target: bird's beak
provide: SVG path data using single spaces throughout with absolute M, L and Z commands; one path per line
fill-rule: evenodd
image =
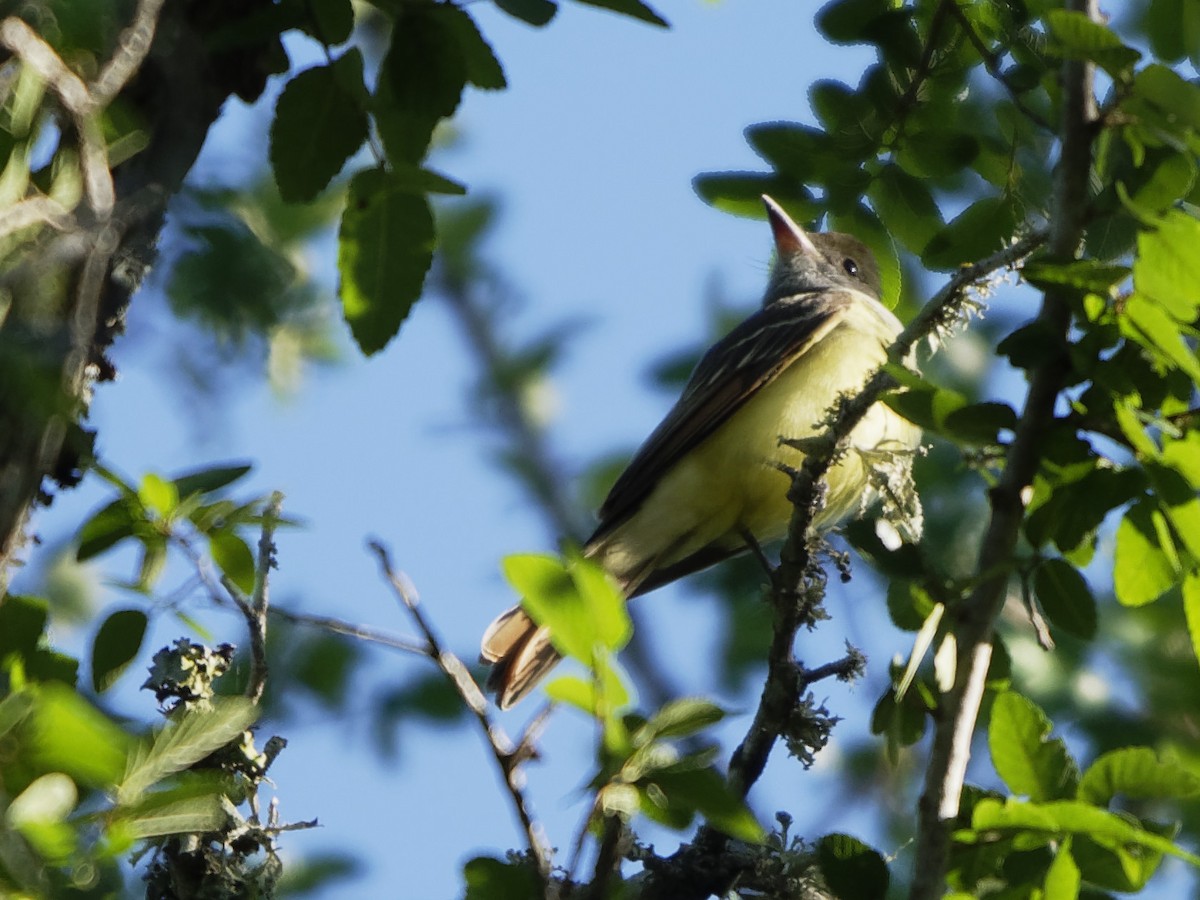
M 798 252 L 815 257 L 819 256 L 818 250 L 807 233 L 790 218 L 780 205 L 769 196 L 764 194 L 762 200 L 766 208 L 773 233 L 777 251 L 780 256 L 790 255 Z

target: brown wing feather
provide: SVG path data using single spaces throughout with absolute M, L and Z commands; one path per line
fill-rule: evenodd
M 701 358 L 679 400 L 634 456 L 599 509 L 600 524 L 588 543 L 594 542 L 636 512 L 662 476 L 689 451 L 714 432 L 764 386 L 770 383 L 840 322 L 846 308 L 854 301 L 847 291 L 829 290 L 778 301 L 747 319 L 714 346 Z

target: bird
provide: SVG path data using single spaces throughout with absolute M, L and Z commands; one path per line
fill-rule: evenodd
M 600 505 L 597 528 L 583 547 L 583 555 L 599 562 L 630 599 L 752 548 L 784 538 L 792 516 L 789 473 L 803 465 L 803 439 L 814 436 L 840 395 L 856 393 L 887 357 L 887 349 L 903 328 L 896 316 L 881 302 L 881 277 L 873 254 L 859 239 L 845 233 L 804 231 L 770 196 L 763 196 L 776 252 L 761 307 L 714 345 L 699 360 L 676 403 L 641 446 Z M 850 435 L 850 449 L 827 470 L 824 502 L 809 526 L 820 533 L 863 507 L 873 459 L 915 452 L 921 430 L 882 403 L 875 403 Z M 487 683 L 501 709 L 508 709 L 528 693 L 560 659 L 546 628 L 538 626 L 519 604 L 503 612 L 487 628 L 481 642 L 481 661 L 492 665 Z

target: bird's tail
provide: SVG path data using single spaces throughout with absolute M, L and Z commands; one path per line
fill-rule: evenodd
M 496 702 L 500 709 L 508 709 L 526 695 L 562 658 L 551 644 L 549 630 L 536 624 L 520 606 L 514 606 L 497 617 L 486 630 L 481 643 L 481 660 L 493 665 L 485 687 L 496 694 Z

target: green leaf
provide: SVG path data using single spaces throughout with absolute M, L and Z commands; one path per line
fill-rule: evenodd
M 973 203 L 930 239 L 921 255 L 925 265 L 936 270 L 950 270 L 973 262 L 1001 249 L 1013 235 L 1017 226 L 1017 213 L 1012 200 L 1001 197 L 987 197 Z
M 394 184 L 386 173 L 379 170 L 359 172 L 351 182 L 339 233 L 338 265 L 343 313 L 361 350 L 369 356 L 382 349 L 395 334 L 420 295 L 435 243 L 433 220 L 427 201 Z
M 35 708 L 35 702 L 32 692 L 22 690 L 11 694 L 0 701 L 0 738 L 5 737 L 24 721 Z
M 392 31 L 391 44 L 381 64 L 375 95 L 374 111 L 377 126 L 390 160 L 418 164 L 427 154 L 434 128 L 440 120 L 454 114 L 469 75 L 468 52 L 461 43 L 459 12 L 452 4 L 418 3 L 401 5 Z M 488 80 L 487 66 L 477 59 L 473 67 L 482 80 Z
M 1040 499 L 1036 494 L 1024 526 L 1027 537 L 1037 547 L 1052 541 L 1063 553 L 1070 553 L 1093 538 L 1110 511 L 1129 502 L 1144 491 L 1147 483 L 1143 473 L 1137 469 L 1116 469 L 1096 465 L 1080 477 L 1045 474 L 1048 496 L 1044 496 L 1041 479 L 1038 483 Z
M 988 401 L 969 405 L 947 411 L 942 417 L 942 430 L 950 436 L 964 443 L 989 446 L 999 443 L 999 433 L 1003 430 L 1012 430 L 1016 427 L 1017 417 L 1014 409 L 1006 403 Z
M 1200 363 L 1194 350 L 1186 343 L 1180 322 L 1171 316 L 1164 307 L 1135 292 L 1125 303 L 1120 323 L 1122 333 L 1136 341 L 1152 353 L 1155 358 L 1165 366 L 1177 368 L 1194 381 L 1200 381 Z
M 1156 600 L 1176 583 L 1179 571 L 1179 561 L 1165 516 L 1152 501 L 1144 500 L 1135 504 L 1128 510 L 1117 528 L 1114 553 L 1114 591 L 1119 602 L 1126 606 L 1141 606 Z
M 631 695 L 617 667 L 610 662 L 603 666 L 601 692 L 597 693 L 595 680 L 571 675 L 558 677 L 545 686 L 545 694 L 549 699 L 570 705 L 590 716 L 597 717 L 623 709 L 631 703 Z
M 1048 870 L 1043 885 L 1043 900 L 1075 900 L 1079 897 L 1081 882 L 1081 873 L 1070 852 L 1070 845 L 1067 843 L 1058 849 Z
M 1190 154 L 1166 150 L 1147 155 L 1146 163 L 1137 170 L 1138 177 L 1125 184 L 1128 201 L 1132 206 L 1131 212 L 1140 217 L 1150 214 L 1161 213 L 1189 194 L 1196 182 L 1196 163 Z
M 1045 19 L 1048 29 L 1064 56 L 1070 59 L 1090 60 L 1098 64 L 1113 76 L 1118 77 L 1132 66 L 1141 56 L 1139 52 L 1125 45 L 1113 31 L 1101 23 L 1093 21 L 1083 12 L 1059 9 L 1047 12 Z
M 1090 641 L 1095 635 L 1097 624 L 1096 602 L 1084 578 L 1076 568 L 1063 559 L 1048 559 L 1038 566 L 1034 574 L 1034 589 L 1043 611 L 1052 623 L 1071 634 Z
M 78 545 L 75 558 L 81 562 L 91 559 L 101 554 L 123 540 L 132 536 L 135 531 L 135 520 L 133 504 L 125 498 L 120 498 L 104 506 L 83 523 L 77 535 Z
M 613 11 L 664 28 L 669 27 L 669 23 L 650 7 L 639 0 L 576 0 L 584 4 Z
M 473 18 L 461 7 L 447 4 L 445 12 L 450 28 L 456 35 L 465 63 L 467 80 L 476 87 L 487 90 L 500 90 L 506 88 L 507 84 L 502 66 L 496 57 L 492 48 L 480 32 Z
M 1156 63 L 1139 70 L 1134 79 L 1130 100 L 1142 100 L 1158 108 L 1168 122 L 1193 131 L 1200 130 L 1200 88 L 1182 77 L 1168 66 Z
M 660 739 L 693 735 L 722 720 L 726 714 L 725 710 L 704 697 L 687 697 L 670 701 L 652 715 L 635 737 L 635 742 L 642 743 Z
M 1014 692 L 1008 691 L 997 696 L 993 705 L 988 732 L 988 743 L 994 767 L 1007 786 L 1016 794 L 1023 794 L 1036 801 L 1046 801 L 1069 796 L 1074 792 L 1078 776 L 1077 769 L 1061 739 L 1047 740 L 1052 727 L 1043 712 L 1029 700 Z
M 219 794 L 175 798 L 172 791 L 162 791 L 162 796 L 152 795 L 140 804 L 135 811 L 129 811 L 114 818 L 134 837 L 140 839 L 176 834 L 201 834 L 219 831 L 227 826 L 230 816 L 227 806 L 228 802 Z
M 814 221 L 822 211 L 812 198 L 812 194 L 794 179 L 773 173 L 747 172 L 714 172 L 698 175 L 692 180 L 693 188 L 701 199 L 718 209 L 736 215 L 762 219 L 764 212 L 762 195 L 767 194 L 786 207 L 798 222 Z
M 143 476 L 138 488 L 138 498 L 146 508 L 155 512 L 163 518 L 170 518 L 179 503 L 179 496 L 175 487 L 172 483 L 153 473 L 149 473 Z
M 1078 798 L 1098 806 L 1106 806 L 1118 795 L 1140 800 L 1180 800 L 1197 796 L 1200 792 L 1200 778 L 1176 760 L 1161 759 L 1149 747 L 1127 747 L 1103 753 L 1083 774 L 1078 787 Z
M 256 577 L 256 569 L 254 557 L 246 542 L 234 532 L 229 530 L 212 531 L 208 536 L 210 553 L 215 564 L 244 594 L 248 595 L 254 591 Z
M 910 251 L 920 254 L 933 236 L 944 225 L 941 213 L 929 189 L 924 181 L 909 174 L 894 163 L 885 166 L 873 180 L 867 194 L 886 228 Z
M 92 650 L 92 678 L 93 688 L 98 694 L 108 689 L 126 669 L 141 647 L 148 620 L 144 612 L 136 609 L 117 610 L 108 616 L 97 631 Z
M 1084 834 L 1071 837 L 1073 855 L 1085 882 L 1098 889 L 1128 893 L 1136 893 L 1142 890 L 1161 865 L 1163 854 L 1161 849 L 1150 849 L 1136 844 L 1119 842 L 1111 837 L 1094 840 Z M 1177 826 L 1145 821 L 1143 825 L 1148 832 L 1170 840 L 1178 830 Z
M 972 164 L 980 154 L 979 140 L 968 132 L 932 129 L 917 131 L 907 135 L 899 147 L 895 158 L 902 170 L 912 177 L 921 178 L 936 178 L 954 176 Z
M 972 828 L 976 833 L 997 830 L 1020 830 L 1052 836 L 1083 835 L 1106 846 L 1133 844 L 1180 858 L 1195 866 L 1200 866 L 1200 858 L 1182 849 L 1169 840 L 1115 814 L 1080 801 L 1062 800 L 1040 804 L 1010 799 L 1003 803 L 990 799 L 980 800 L 972 813 Z
M 744 800 L 733 792 L 724 779 L 713 767 L 680 771 L 656 771 L 642 784 L 643 788 L 653 785 L 669 807 L 699 812 L 713 828 L 733 838 L 752 843 L 762 843 L 765 833 Z
M 119 805 L 128 806 L 137 803 L 149 788 L 168 776 L 188 768 L 239 737 L 256 720 L 259 710 L 253 702 L 243 697 L 214 697 L 212 709 L 193 709 L 158 732 L 147 742 L 141 743 L 129 754 L 123 777 L 118 785 L 116 798 Z
M 799 183 L 821 182 L 830 176 L 842 172 L 847 166 L 847 162 L 838 152 L 829 136 L 819 129 L 790 122 L 771 122 L 750 126 L 745 132 L 747 141 L 755 151 L 779 173 Z
M 1151 299 L 1179 321 L 1190 322 L 1195 319 L 1200 301 L 1200 221 L 1182 212 L 1174 211 L 1163 217 L 1154 230 L 1140 232 L 1137 241 L 1137 254 L 1134 265 L 1134 285 L 1138 294 Z
M 67 686 L 48 682 L 37 690 L 35 710 L 23 725 L 28 731 L 25 737 L 30 758 L 42 771 L 59 771 L 68 774 L 78 783 L 107 788 L 119 781 L 131 739 L 126 733 Z
M 209 494 L 217 491 L 242 478 L 252 470 L 252 464 L 236 464 L 203 468 L 172 479 L 179 498 L 185 498 L 193 494 Z
M 1035 287 L 1044 290 L 1055 287 L 1067 287 L 1082 292 L 1089 292 L 1107 296 L 1113 295 L 1118 285 L 1129 277 L 1131 270 L 1127 266 L 1108 264 L 1092 259 L 1073 260 L 1066 262 L 1053 262 L 1042 259 L 1026 262 L 1022 269 L 1022 276 Z
M 888 0 L 834 0 L 821 8 L 817 15 L 816 22 L 818 28 L 831 42 L 844 44 L 868 42 L 872 39 L 870 25 L 892 7 Z
M 817 863 L 826 885 L 839 900 L 880 900 L 886 896 L 889 887 L 890 877 L 885 860 L 879 852 L 851 835 L 834 833 L 823 836 L 818 842 L 816 848 Z
M 558 8 L 556 3 L 546 0 L 496 0 L 496 6 L 504 12 L 526 23 L 536 27 L 541 27 L 549 23 L 556 13 Z
M 49 603 L 45 599 L 20 595 L 6 595 L 0 603 L 0 660 L 14 652 L 24 656 L 29 656 L 38 648 L 43 636 L 48 618 Z
M 568 556 L 567 569 L 590 616 L 593 639 L 610 651 L 620 651 L 628 642 L 632 633 L 632 623 L 629 616 L 624 595 L 614 581 L 598 563 L 580 556 Z
M 350 0 L 284 0 L 279 5 L 281 17 L 286 26 L 298 28 L 326 46 L 338 45 L 348 40 L 352 32 L 354 23 L 354 12 Z
M 363 81 L 363 58 L 360 50 L 353 48 L 329 64 L 302 71 L 288 82 L 278 99 L 270 131 L 270 158 L 280 196 L 287 202 L 311 202 L 341 170 L 368 137 L 367 94 Z
M 1197 660 L 1200 661 L 1200 572 L 1193 571 L 1188 573 L 1183 582 L 1182 589 L 1182 596 L 1185 615 L 1193 652 Z
M 1143 461 L 1143 467 L 1149 477 L 1159 501 L 1159 507 L 1166 517 L 1179 541 L 1190 553 L 1193 559 L 1200 560 L 1200 496 L 1197 492 L 1197 486 L 1191 482 L 1176 468 L 1164 465 L 1156 461 Z
M 466 863 L 463 870 L 466 884 L 465 900 L 542 900 L 544 893 L 537 874 L 530 864 L 518 861 L 505 862 L 491 857 L 475 857 Z
M 613 650 L 619 649 L 628 639 L 631 627 L 621 594 L 597 565 L 586 560 L 573 560 L 567 563 L 550 556 L 529 554 L 506 557 L 503 563 L 505 577 L 521 596 L 524 608 L 538 624 L 549 627 L 555 648 L 591 667 L 598 646 Z
M 507 556 L 502 563 L 505 577 L 521 597 L 524 607 L 537 624 L 549 627 L 555 647 L 565 654 L 589 665 L 594 655 L 590 621 L 578 591 L 564 564 L 557 558 L 545 555 L 530 554 Z

